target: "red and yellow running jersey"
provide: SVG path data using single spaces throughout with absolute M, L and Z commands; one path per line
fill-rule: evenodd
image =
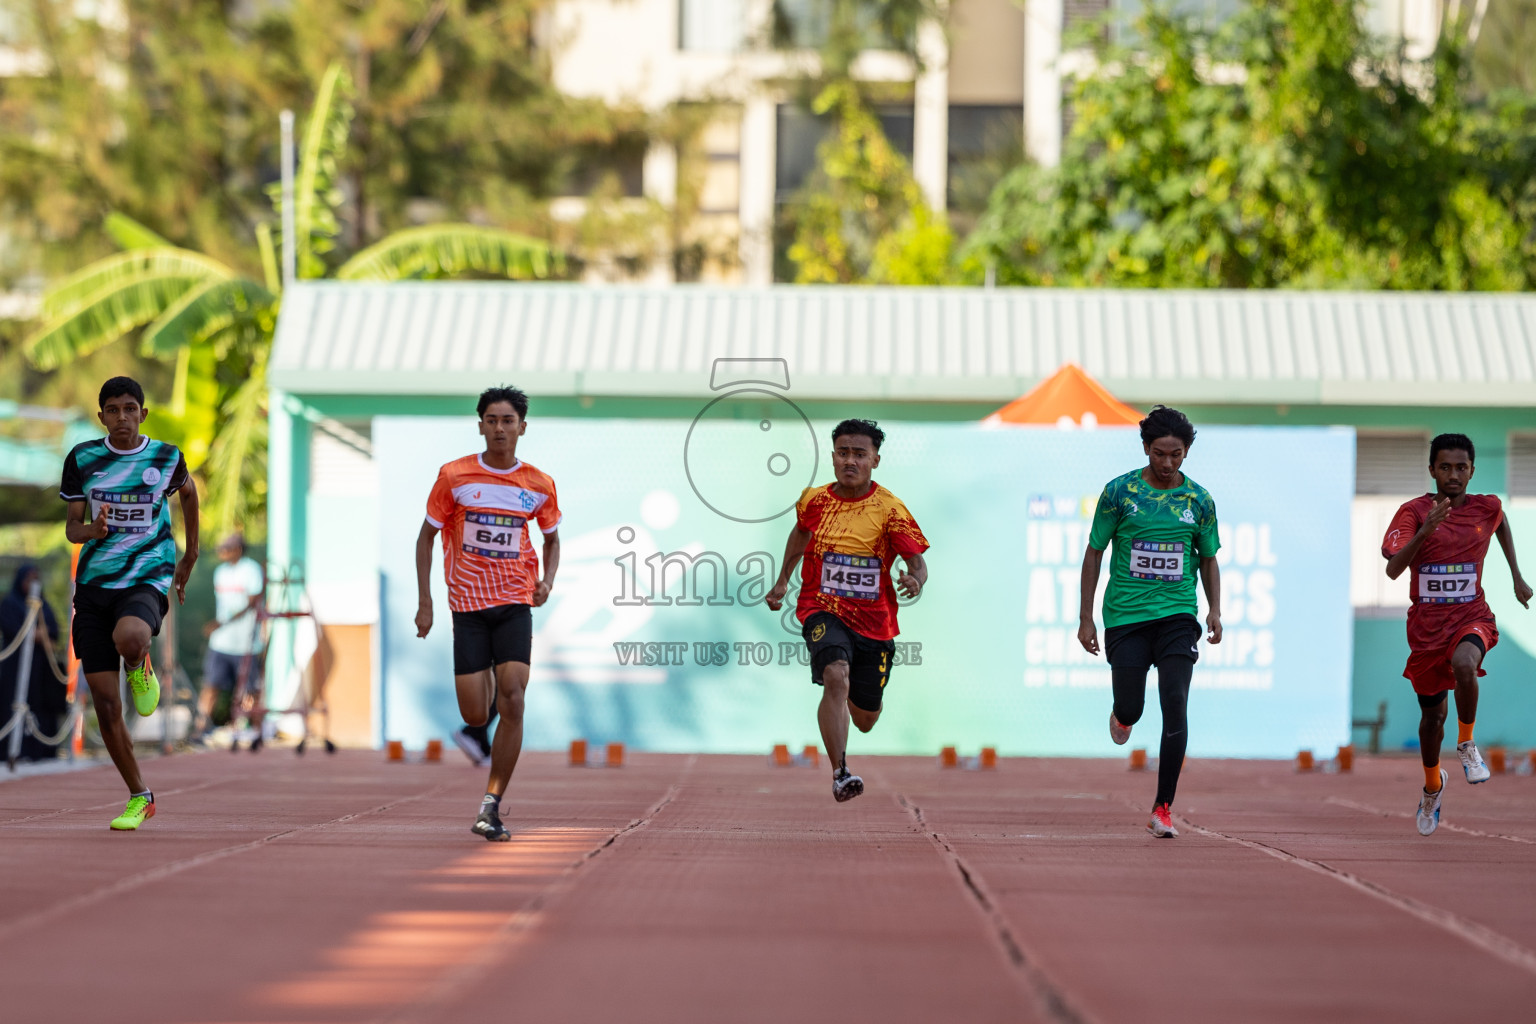
M 1453 508 L 1439 526 L 1425 538 L 1411 567 L 1410 594 L 1412 604 L 1407 615 L 1407 634 L 1412 651 L 1442 651 L 1459 638 L 1454 633 L 1477 622 L 1494 623 L 1494 616 L 1485 599 L 1481 581 L 1484 558 L 1504 515 L 1500 500 L 1494 495 L 1471 494 L 1460 508 Z M 1437 499 L 1434 494 L 1426 494 L 1401 505 L 1388 527 L 1381 551 L 1388 558 L 1405 548 L 1420 528 Z
M 801 585 L 796 612 L 802 622 L 816 611 L 831 612 L 856 633 L 877 640 L 891 640 L 898 634 L 896 593 L 891 573 L 895 556 L 924 553 L 929 545 L 918 524 L 900 500 L 872 480 L 868 493 L 857 499 L 842 499 L 833 492 L 833 485 L 805 489 L 796 505 L 797 524 L 812 535 L 804 554 Z
M 548 475 L 519 460 L 507 471 L 487 466 L 480 455 L 470 455 L 443 465 L 427 502 L 427 521 L 442 531 L 445 571 L 451 611 L 467 612 L 512 604 L 531 604 L 538 571 L 538 556 L 528 540 L 527 521 L 532 518 L 546 535 L 556 530 L 561 520 L 554 483 Z

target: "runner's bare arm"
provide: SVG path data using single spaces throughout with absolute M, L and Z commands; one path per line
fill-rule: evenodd
M 1089 545 L 1085 549 L 1081 573 L 1081 589 L 1080 622 L 1078 633 L 1079 642 L 1088 653 L 1096 656 L 1099 652 L 1099 644 L 1093 614 L 1093 602 L 1097 589 L 1104 552 Z
M 1533 589 L 1524 579 L 1518 567 L 1511 529 L 1507 517 L 1502 520 L 1495 533 L 1511 571 L 1516 598 L 1524 607 L 1529 608 L 1529 602 L 1533 595 Z
M 185 550 L 175 569 L 173 579 L 179 604 L 185 604 L 185 588 L 200 553 L 200 508 L 199 495 L 194 480 L 189 476 L 178 492 L 182 515 L 185 544 Z
M 439 531 L 432 523 L 424 520 L 416 545 L 416 566 L 419 600 L 415 623 L 418 629 L 418 637 L 423 638 L 427 636 L 433 624 L 433 612 L 430 585 L 432 550 L 434 541 Z
M 96 519 L 92 521 L 88 519 L 88 502 L 81 500 L 68 502 L 66 520 L 66 538 L 71 543 L 82 543 L 87 540 L 104 538 L 109 534 L 106 520 L 106 506 L 103 505 Z
M 787 539 L 785 551 L 778 580 L 765 597 L 765 602 L 770 610 L 778 611 L 781 607 L 788 590 L 788 582 L 797 564 L 803 556 L 812 534 L 802 528 L 796 523 Z
M 545 534 L 542 552 L 543 577 L 536 582 L 532 602 L 533 607 L 541 606 L 547 601 L 560 561 L 560 543 L 557 529 Z
M 1207 556 L 1200 559 L 1200 573 L 1209 609 L 1206 621 L 1209 642 L 1213 644 L 1221 642 L 1222 630 L 1220 610 L 1221 588 L 1219 566 L 1215 556 Z
M 1386 572 L 1388 578 L 1395 580 L 1411 565 L 1423 542 L 1445 518 L 1450 513 L 1450 499 L 1442 499 L 1435 502 L 1422 525 L 1406 545 L 1400 550 L 1388 558 Z
M 921 552 L 902 556 L 906 570 L 899 576 L 897 584 L 902 596 L 910 599 L 917 597 L 926 585 L 928 574 L 925 560 Z

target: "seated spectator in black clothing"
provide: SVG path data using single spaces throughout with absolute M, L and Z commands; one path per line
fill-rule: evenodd
M 48 735 L 57 731 L 62 716 L 68 707 L 67 692 L 47 663 L 48 649 L 44 644 L 45 636 L 57 652 L 60 633 L 58 620 L 45 599 L 37 623 L 27 702 L 37 719 L 38 731 Z M 0 601 L 0 648 L 8 646 L 15 638 L 26 621 L 28 590 L 40 575 L 37 565 L 23 564 L 17 571 L 12 587 Z M 8 721 L 16 694 L 16 685 L 21 653 L 19 649 L 0 664 L 0 729 Z M 20 756 L 23 761 L 53 759 L 60 748 L 47 746 L 28 733 L 24 733 Z M 0 754 L 9 751 L 9 736 L 0 745 Z

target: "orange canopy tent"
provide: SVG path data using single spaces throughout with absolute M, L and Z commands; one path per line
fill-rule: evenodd
M 1138 424 L 1143 417 L 1142 413 L 1118 400 L 1080 367 L 1073 363 L 1066 363 L 1054 374 L 1023 396 L 1009 403 L 983 419 L 984 425 L 1037 424 L 1083 426 L 1107 425 L 1116 426 Z

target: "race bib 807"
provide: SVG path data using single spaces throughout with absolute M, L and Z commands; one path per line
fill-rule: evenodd
M 1133 540 L 1128 569 L 1129 575 L 1135 579 L 1168 582 L 1182 581 L 1184 577 L 1185 546 L 1183 542 L 1161 542 Z
M 822 558 L 820 591 L 825 595 L 864 600 L 873 600 L 879 597 L 883 567 L 881 559 L 877 557 L 848 555 L 834 552 L 826 552 Z
M 1449 563 L 1420 566 L 1418 572 L 1418 597 L 1420 602 L 1434 604 L 1469 603 L 1476 600 L 1478 595 L 1477 563 Z
M 521 553 L 521 545 L 526 518 L 516 516 L 477 512 L 466 512 L 463 529 L 462 546 L 464 551 L 490 558 L 517 558 Z

